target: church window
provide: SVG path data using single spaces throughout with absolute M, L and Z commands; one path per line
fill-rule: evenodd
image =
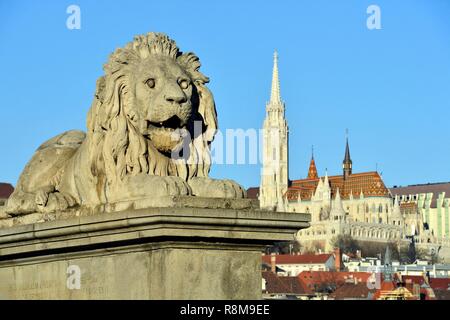
M 381 217 L 379 217 L 379 223 L 381 224 L 383 222 Z

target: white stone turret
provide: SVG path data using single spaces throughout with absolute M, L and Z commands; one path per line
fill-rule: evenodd
M 260 207 L 264 209 L 280 211 L 287 210 L 284 196 L 288 188 L 288 128 L 285 116 L 285 103 L 281 100 L 278 67 L 278 55 L 275 50 L 274 56 L 272 80 L 270 101 L 266 105 L 266 116 L 263 127 L 263 165 L 260 189 Z
M 391 223 L 395 225 L 402 226 L 404 221 L 403 222 L 403 217 L 401 212 L 399 202 L 397 194 L 394 199 L 394 203 L 392 213 L 390 220 Z
M 331 190 L 328 176 L 327 169 L 326 171 L 323 184 L 323 201 L 328 205 L 331 200 Z
M 337 188 L 336 194 L 335 198 L 332 203 L 330 215 L 331 219 L 335 221 L 344 221 L 345 219 L 346 214 L 344 209 L 340 195 L 339 188 Z

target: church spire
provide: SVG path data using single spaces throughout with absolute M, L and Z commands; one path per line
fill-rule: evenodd
M 288 174 L 288 134 L 289 134 L 287 122 L 285 118 L 285 106 L 280 97 L 280 87 L 278 75 L 278 55 L 275 50 L 274 56 L 272 78 L 272 85 L 270 99 L 266 105 L 266 115 L 263 126 L 264 133 L 263 142 L 263 170 L 260 189 L 261 190 L 260 203 L 261 208 L 269 210 L 283 211 L 287 210 L 287 203 L 285 197 L 289 185 Z
M 312 146 L 312 154 L 310 163 L 308 172 L 307 179 L 317 179 L 318 177 L 317 169 L 316 166 L 314 158 L 314 150 Z
M 270 100 L 271 103 L 281 103 L 280 88 L 279 78 L 278 71 L 278 54 L 276 50 L 274 52 L 273 68 L 272 79 L 271 95 Z
M 348 139 L 348 128 L 346 131 L 346 143 L 345 156 L 343 162 L 343 172 L 344 180 L 348 178 L 352 173 L 352 161 L 350 155 Z

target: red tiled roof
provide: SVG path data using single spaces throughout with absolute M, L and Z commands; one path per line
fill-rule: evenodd
M 378 172 L 365 172 L 361 173 L 352 174 L 345 180 L 343 175 L 333 176 L 328 177 L 332 196 L 334 196 L 338 188 L 342 199 L 348 199 L 351 193 L 352 193 L 354 197 L 358 197 L 362 191 L 365 197 L 376 196 L 388 196 L 389 192 Z M 314 193 L 319 182 L 318 178 L 314 179 L 307 179 L 293 180 L 286 194 L 287 199 L 293 201 L 298 200 L 298 194 L 300 194 L 302 200 L 310 200 Z
M 256 199 L 257 201 L 259 194 L 259 187 L 252 187 L 247 189 L 247 198 L 252 199 Z
M 432 289 L 440 289 L 447 290 L 450 286 L 450 278 L 430 278 L 429 280 L 429 284 Z
M 302 282 L 301 283 L 297 277 L 280 277 L 273 273 L 269 271 L 262 272 L 262 276 L 266 281 L 266 293 L 285 294 L 311 294 L 312 291 L 305 287 Z
M 0 183 L 0 199 L 7 199 L 11 195 L 14 190 L 13 186 L 11 184 L 7 183 Z
M 315 255 L 315 254 L 291 255 L 285 255 L 281 254 L 279 255 L 264 255 L 262 258 L 264 263 L 271 264 L 271 257 L 275 257 L 275 262 L 277 265 L 282 264 L 319 264 L 326 263 L 334 254 L 319 254 Z
M 302 271 L 297 277 L 304 283 L 305 287 L 309 288 L 313 288 L 322 284 L 331 283 L 337 285 L 341 285 L 350 280 L 355 279 L 359 282 L 366 284 L 368 280 L 372 274 L 367 272 L 341 272 L 319 271 Z
M 331 297 L 337 300 L 348 299 L 363 299 L 368 297 L 370 293 L 375 293 L 375 290 L 370 290 L 366 282 L 360 282 L 358 283 L 345 283 L 338 287 L 334 292 L 330 294 L 330 298 Z

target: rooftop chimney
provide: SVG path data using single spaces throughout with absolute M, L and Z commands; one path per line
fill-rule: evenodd
M 342 257 L 340 248 L 335 248 L 334 251 L 335 263 L 335 267 L 336 271 L 339 271 L 343 269 Z
M 275 254 L 272 253 L 270 261 L 271 261 L 271 271 L 272 273 L 276 273 L 276 258 Z

